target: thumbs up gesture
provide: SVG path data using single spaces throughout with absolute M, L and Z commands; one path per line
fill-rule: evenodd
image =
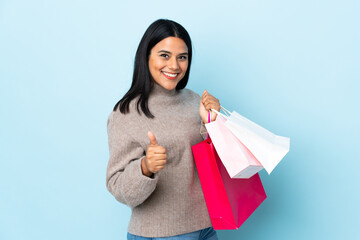
M 146 153 L 146 157 L 142 159 L 142 166 L 143 174 L 147 176 L 151 176 L 153 173 L 157 173 L 165 167 L 167 155 L 166 154 L 166 149 L 158 144 L 155 136 L 152 132 L 148 131 L 148 137 L 150 141 L 150 143 L 147 148 Z

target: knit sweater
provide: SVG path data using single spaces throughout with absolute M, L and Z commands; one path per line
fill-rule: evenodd
M 130 104 L 130 113 L 122 114 L 119 110 L 113 111 L 108 118 L 108 134 L 110 157 L 108 164 L 106 180 L 107 188 L 118 201 L 132 208 L 132 214 L 128 228 L 128 232 L 132 234 L 147 237 L 167 237 L 199 230 L 212 226 L 206 205 L 192 153 L 191 147 L 204 139 L 200 132 L 206 131 L 199 115 L 200 96 L 189 89 L 175 90 L 168 90 L 155 83 L 148 100 L 148 108 L 155 118 L 147 118 L 143 113 L 139 114 L 136 109 L 136 97 Z M 159 145 L 166 149 L 167 161 L 165 168 L 161 170 L 151 178 L 142 174 L 141 165 L 141 160 L 146 154 L 146 149 L 150 142 L 147 135 L 148 130 L 153 132 Z

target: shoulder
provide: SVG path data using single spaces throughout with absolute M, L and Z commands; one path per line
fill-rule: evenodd
M 200 101 L 201 98 L 199 94 L 190 89 L 186 88 L 182 89 L 182 94 L 185 98 L 189 99 L 193 99 L 199 101 Z
M 108 131 L 112 130 L 114 127 L 119 126 L 123 126 L 126 121 L 126 114 L 121 113 L 119 109 L 116 109 L 111 112 L 108 117 L 107 124 Z
M 131 125 L 134 125 L 137 121 L 140 116 L 136 108 L 136 102 L 137 98 L 131 101 L 129 105 L 129 112 L 125 113 L 122 113 L 119 108 L 119 105 L 116 110 L 111 111 L 109 115 L 108 116 L 107 125 L 108 131 L 115 129 L 118 131 L 126 132 L 126 131 L 134 126 Z

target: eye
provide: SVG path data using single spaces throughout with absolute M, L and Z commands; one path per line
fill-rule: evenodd
M 187 58 L 187 56 L 180 56 L 179 59 L 182 60 L 186 60 Z
M 169 54 L 162 54 L 159 56 L 166 58 L 170 57 L 167 55 Z

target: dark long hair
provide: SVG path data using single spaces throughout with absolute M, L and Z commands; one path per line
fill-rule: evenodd
M 187 71 L 184 76 L 179 82 L 176 87 L 176 90 L 183 89 L 187 84 L 189 76 L 192 56 L 192 48 L 190 36 L 183 26 L 173 21 L 165 19 L 159 19 L 151 24 L 146 31 L 143 36 L 138 47 L 135 57 L 133 77 L 131 86 L 128 92 L 123 97 L 114 107 L 112 111 L 116 111 L 120 104 L 120 112 L 125 114 L 129 112 L 129 105 L 132 100 L 139 95 L 140 96 L 137 102 L 137 110 L 140 114 L 140 108 L 145 115 L 149 118 L 154 118 L 148 107 L 148 99 L 154 83 L 148 65 L 149 56 L 153 47 L 162 40 L 168 37 L 177 37 L 182 39 L 188 47 L 188 64 Z

